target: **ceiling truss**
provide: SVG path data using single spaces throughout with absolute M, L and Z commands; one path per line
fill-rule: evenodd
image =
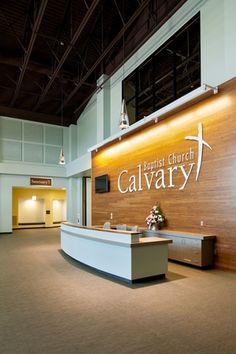
M 68 126 L 76 122 L 91 96 L 98 90 L 97 81 L 103 73 L 108 78 L 122 65 L 124 61 L 134 53 L 186 0 L 134 0 L 130 1 L 120 0 L 19 0 L 15 2 L 7 1 L 2 2 L 0 12 L 0 67 L 2 74 L 0 78 L 0 115 L 46 123 Z

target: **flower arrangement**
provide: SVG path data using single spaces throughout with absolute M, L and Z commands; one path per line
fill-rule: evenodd
M 150 213 L 145 220 L 146 223 L 148 227 L 148 229 L 154 230 L 158 228 L 158 229 L 164 226 L 165 222 L 165 217 L 163 213 L 160 208 L 159 204 L 157 202 L 157 205 L 154 205 L 151 210 Z

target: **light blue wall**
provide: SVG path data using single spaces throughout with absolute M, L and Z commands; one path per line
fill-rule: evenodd
M 68 179 L 68 183 L 67 202 L 67 217 L 69 221 L 76 224 L 81 221 L 82 213 L 82 178 L 73 178 L 73 177 Z
M 53 178 L 53 188 L 67 188 L 68 182 L 66 176 L 66 167 L 58 164 L 61 147 L 64 146 L 65 154 L 68 149 L 68 139 L 67 128 L 60 127 L 4 117 L 0 117 L 0 233 L 8 232 L 12 232 L 12 187 L 30 187 L 30 176 L 48 176 Z
M 208 0 L 202 8 L 201 15 L 201 47 L 202 55 L 201 59 L 202 65 L 202 82 L 207 83 L 213 86 L 218 85 L 236 76 L 236 48 L 235 44 L 236 28 L 236 22 L 235 18 L 236 14 L 236 4 L 235 0 Z
M 66 140 L 68 140 L 69 144 L 68 152 L 69 157 L 67 159 L 67 163 L 76 159 L 77 159 L 78 155 L 77 147 L 78 145 L 78 136 L 77 125 L 72 124 L 66 131 L 67 131 L 68 136 Z
M 12 186 L 19 187 L 29 187 L 30 185 L 29 180 L 29 176 L 12 174 L 0 174 L 0 233 L 8 233 L 12 232 Z M 53 178 L 53 188 L 64 188 L 68 189 L 68 180 L 65 178 L 61 178 L 55 177 L 57 178 Z
M 14 176 L 0 175 L 0 227 L 0 232 L 3 233 L 8 233 L 12 231 L 12 181 L 14 178 Z M 21 181 L 23 178 L 22 176 Z
M 108 76 L 106 75 L 102 75 L 97 82 L 98 89 L 96 97 L 97 99 L 97 142 L 100 142 L 110 136 L 110 80 Z
M 51 165 L 58 165 L 59 157 L 62 146 L 64 147 L 65 153 L 68 149 L 68 140 L 66 132 L 66 128 L 51 125 L 25 121 L 4 117 L 0 117 L 0 162 L 11 162 L 31 163 L 31 162 L 40 164 Z
M 97 140 L 97 105 L 96 96 L 91 99 L 86 108 L 80 117 L 77 125 L 78 133 L 78 137 L 77 156 L 80 157 L 87 153 L 89 147 L 93 145 Z

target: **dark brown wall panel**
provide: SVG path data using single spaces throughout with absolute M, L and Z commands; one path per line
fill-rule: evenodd
M 103 148 L 93 153 L 92 166 L 92 219 L 93 225 L 100 225 L 109 220 L 112 212 L 114 224 L 123 223 L 145 227 L 145 219 L 153 205 L 159 202 L 168 222 L 167 227 L 173 230 L 212 233 L 217 236 L 216 249 L 216 265 L 222 268 L 236 270 L 236 219 L 235 215 L 236 205 L 236 80 L 232 80 L 219 88 L 219 93 L 191 107 L 169 117 L 130 136 Z M 165 188 L 155 189 L 156 176 L 154 176 L 151 188 L 147 190 L 144 172 L 149 172 L 148 177 L 150 181 L 151 176 L 150 171 L 144 171 L 144 164 L 157 161 L 164 161 L 164 165 L 153 169 L 155 174 L 159 169 L 158 178 L 162 172 L 165 178 Z M 128 178 L 139 180 L 138 168 L 142 168 L 141 178 L 143 190 L 124 193 L 118 191 L 117 182 L 119 174 L 125 169 L 129 172 L 123 174 L 122 185 L 124 189 Z M 186 140 L 185 136 L 198 136 L 198 126 L 201 122 L 203 129 L 203 138 L 213 149 L 203 146 L 202 162 L 199 177 L 196 182 L 198 154 L 198 142 L 194 140 Z M 110 178 L 110 192 L 101 194 L 95 193 L 94 186 L 94 177 L 107 173 Z M 180 155 L 191 150 L 194 154 L 190 160 L 184 160 L 179 163 L 168 164 L 168 158 L 171 154 Z M 189 162 L 194 164 L 188 181 L 184 189 L 180 189 L 184 182 L 184 176 L 180 169 L 180 164 L 188 172 L 190 167 Z M 169 187 L 169 168 L 174 167 L 178 168 L 173 173 L 173 188 Z

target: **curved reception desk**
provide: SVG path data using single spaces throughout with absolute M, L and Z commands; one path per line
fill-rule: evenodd
M 164 277 L 168 270 L 168 243 L 172 242 L 171 240 L 158 237 L 142 237 L 142 233 L 131 231 L 125 231 L 109 229 L 105 229 L 97 227 L 85 227 L 69 223 L 63 223 L 61 226 L 61 248 L 66 254 L 80 262 L 98 270 L 123 279 L 130 282 L 134 282 L 141 279 L 159 276 Z

